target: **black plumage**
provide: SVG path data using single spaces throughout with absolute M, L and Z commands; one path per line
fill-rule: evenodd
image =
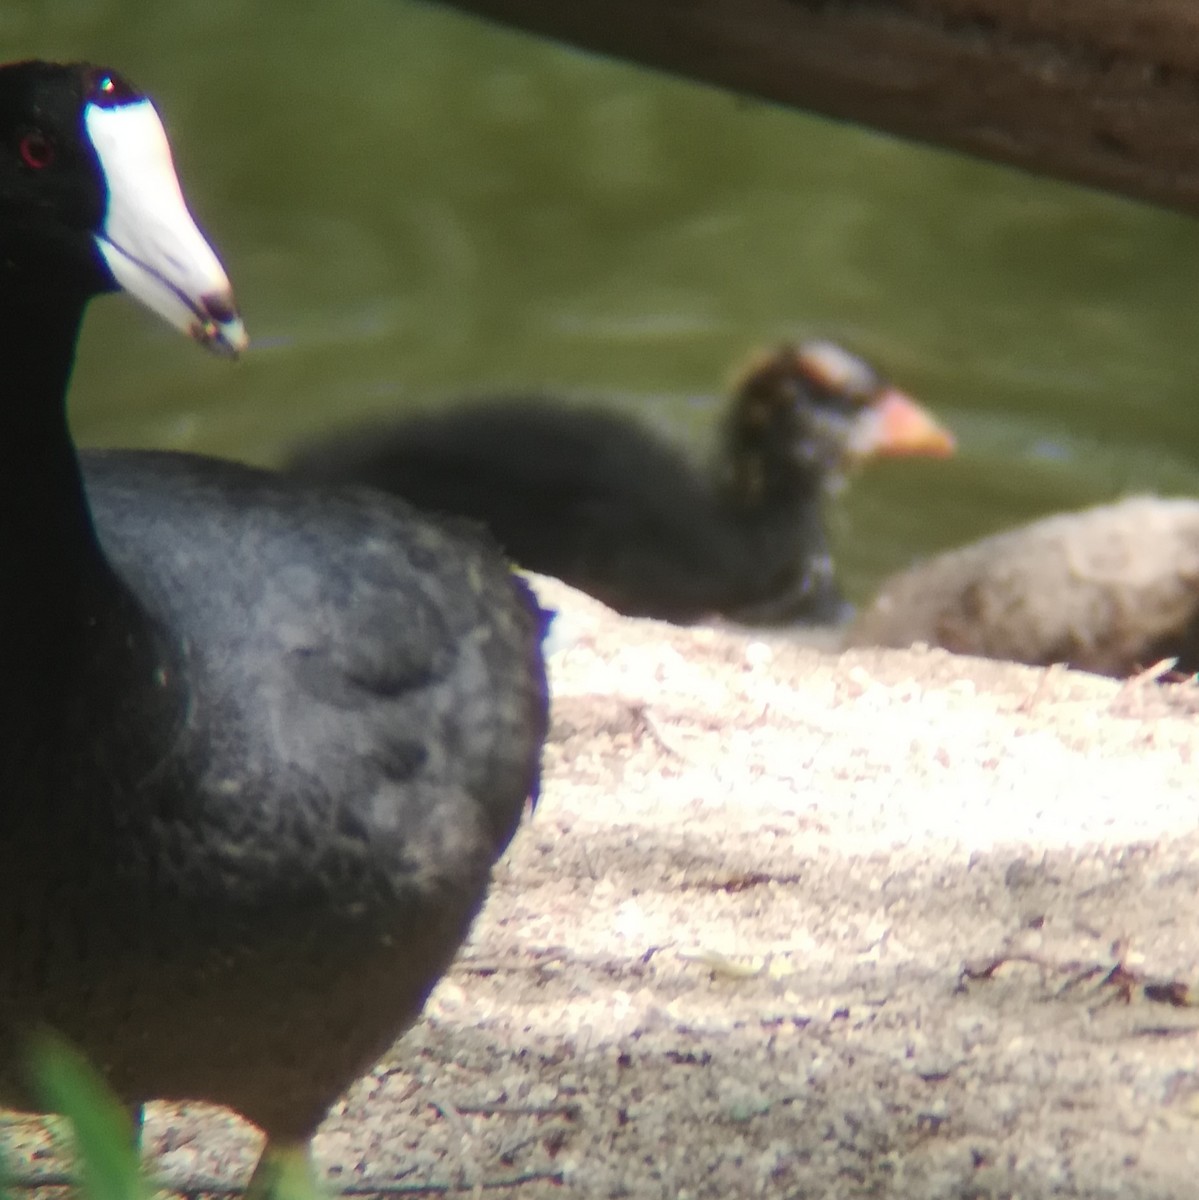
M 130 221 L 125 204 L 164 202 L 161 128 L 148 102 L 117 76 L 89 67 L 27 63 L 0 68 L 0 363 L 7 391 L 0 412 L 0 938 L 0 1081 L 11 1098 L 22 1089 L 21 1036 L 47 1024 L 80 1046 L 129 1105 L 155 1097 L 203 1099 L 232 1106 L 258 1124 L 276 1145 L 306 1141 L 332 1101 L 415 1016 L 482 903 L 490 872 L 536 788 L 547 701 L 540 643 L 545 616 L 487 537 L 365 489 L 318 487 L 226 462 L 173 453 L 74 453 L 63 404 L 76 338 L 88 297 L 122 283 L 203 343 L 235 352 L 245 340 L 226 279 L 178 199 L 163 220 Z
M 297 451 L 287 469 L 308 480 L 364 483 L 397 494 L 427 510 L 463 515 L 487 527 L 520 566 L 563 579 L 626 614 L 689 622 L 716 615 L 747 623 L 832 622 L 844 612 L 825 533 L 825 497 L 850 466 L 880 455 L 951 453 L 953 440 L 921 407 L 887 384 L 864 361 L 830 342 L 810 342 L 762 355 L 741 375 L 727 409 L 713 461 L 706 470 L 639 421 L 598 406 L 572 406 L 554 397 L 500 397 L 463 401 L 395 420 L 334 433 Z

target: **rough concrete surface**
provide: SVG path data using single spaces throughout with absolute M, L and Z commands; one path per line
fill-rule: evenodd
M 839 656 L 771 636 L 622 619 L 559 584 L 537 583 L 544 602 L 560 609 L 553 659 L 553 721 L 543 798 L 501 863 L 485 914 L 419 1023 L 330 1116 L 314 1147 L 332 1188 L 423 1194 L 610 1197 L 1156 1198 L 1199 1193 L 1199 1015 L 1189 987 L 1199 984 L 1199 688 L 954 657 L 943 651 L 853 650 Z M 145 1138 L 162 1177 L 238 1183 L 256 1149 L 255 1134 L 214 1109 L 154 1107 Z
M 888 579 L 847 631 L 847 645 L 907 647 L 918 641 L 963 653 L 1040 665 L 1063 661 L 1082 669 L 1123 678 L 1166 657 L 1176 657 L 1187 672 L 1199 668 L 1199 500 L 1138 495 L 1076 512 L 1058 513 L 921 561 Z

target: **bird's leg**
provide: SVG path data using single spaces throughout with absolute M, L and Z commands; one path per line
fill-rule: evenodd
M 316 1185 L 307 1144 L 288 1143 L 277 1145 L 268 1140 L 248 1183 L 244 1195 L 246 1200 L 318 1200 L 321 1194 Z
M 132 1146 L 137 1163 L 140 1176 L 144 1180 L 152 1183 L 146 1158 L 146 1146 L 144 1141 L 146 1112 L 144 1104 L 137 1103 L 129 1107 L 129 1111 Z

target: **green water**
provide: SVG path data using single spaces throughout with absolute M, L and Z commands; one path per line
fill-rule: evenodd
M 180 446 L 270 463 L 299 437 L 365 413 L 459 392 L 530 386 L 607 396 L 701 446 L 728 373 L 750 348 L 801 333 L 834 336 L 873 358 L 956 429 L 962 452 L 952 464 L 890 464 L 858 479 L 834 521 L 844 578 L 859 597 L 880 574 L 918 555 L 1050 510 L 1103 500 L 1133 489 L 1199 493 L 1199 224 L 1104 196 L 1056 185 L 555 47 L 407 0 L 207 0 L 177 4 L 156 0 L 4 0 L 0 36 L 8 56 L 87 57 L 121 69 L 156 97 L 169 125 L 185 190 L 228 265 L 256 345 L 237 366 L 210 359 L 126 301 L 95 304 L 84 336 L 72 405 L 73 426 L 83 443 Z

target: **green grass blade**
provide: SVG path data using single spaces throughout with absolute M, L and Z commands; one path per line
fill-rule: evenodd
M 79 1162 L 80 1181 L 87 1200 L 146 1200 L 148 1194 L 141 1177 L 139 1157 L 130 1115 L 111 1094 L 98 1074 L 75 1049 L 54 1035 L 40 1034 L 29 1044 L 29 1060 L 37 1095 L 44 1109 L 66 1115 L 74 1133 Z

